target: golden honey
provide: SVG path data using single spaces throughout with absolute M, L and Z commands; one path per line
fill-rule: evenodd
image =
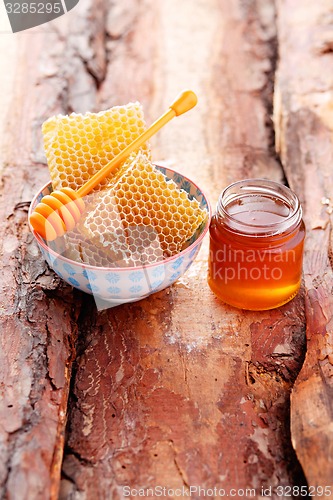
M 301 285 L 303 249 L 305 231 L 300 203 L 296 195 L 284 185 L 263 179 L 255 179 L 236 182 L 225 189 L 219 197 L 216 212 L 211 221 L 208 283 L 213 292 L 223 301 L 238 308 L 253 310 L 263 310 L 279 307 L 293 298 L 297 293 Z
M 141 104 L 137 102 L 121 106 L 115 106 L 109 109 L 95 113 L 88 112 L 84 114 L 74 113 L 67 115 L 59 115 L 53 116 L 43 123 L 42 129 L 45 152 L 54 190 L 69 187 L 75 190 L 79 189 L 82 185 L 140 135 L 146 128 L 143 111 Z M 100 183 L 100 188 L 108 184 L 108 177 Z M 143 146 L 140 150 L 149 151 L 148 146 Z

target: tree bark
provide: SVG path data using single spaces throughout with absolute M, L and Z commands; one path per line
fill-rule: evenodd
M 332 6 L 329 1 L 321 0 L 316 2 L 306 1 L 300 4 L 287 0 L 278 2 L 278 26 L 280 59 L 275 92 L 275 124 L 277 133 L 277 144 L 289 182 L 298 193 L 302 201 L 307 229 L 306 250 L 304 273 L 306 292 L 305 298 L 306 316 L 307 351 L 304 365 L 292 392 L 292 433 L 293 443 L 309 484 L 316 486 L 333 486 L 333 466 L 332 449 L 333 435 L 332 402 L 333 347 L 332 332 L 333 310 L 332 285 L 332 246 L 333 178 L 332 172 L 333 148 L 332 92 L 333 86 L 333 63 Z
M 238 311 L 219 302 L 208 289 L 206 279 L 207 243 L 190 271 L 171 288 L 138 303 L 96 313 L 92 304 L 81 317 L 80 337 L 69 417 L 67 446 L 64 459 L 61 498 L 123 498 L 123 487 L 146 488 L 158 485 L 188 489 L 192 485 L 226 488 L 256 488 L 258 496 L 262 487 L 305 483 L 291 447 L 289 428 L 289 392 L 303 360 L 304 330 L 303 294 L 279 310 L 260 313 Z M 169 125 L 152 142 L 155 159 L 167 161 L 199 183 L 207 191 L 214 206 L 221 190 L 227 183 L 246 177 L 267 177 L 277 180 L 283 179 L 283 171 L 275 158 L 273 125 L 271 121 L 273 76 L 275 67 L 275 11 L 272 3 L 253 1 L 247 3 L 210 0 L 205 2 L 154 2 L 132 2 L 130 10 L 119 2 L 111 4 L 105 29 L 108 50 L 106 75 L 96 96 L 101 106 L 137 99 L 144 103 L 148 123 L 156 118 L 182 88 L 191 87 L 200 95 L 197 109 Z
M 310 484 L 325 484 L 332 463 L 323 452 L 330 446 L 330 325 L 332 310 L 330 291 L 331 219 L 331 123 L 328 91 L 332 88 L 330 43 L 316 17 L 329 12 L 329 5 L 322 0 L 306 7 L 311 17 L 289 0 L 278 2 L 279 67 L 275 111 L 276 138 L 288 181 L 302 198 L 308 230 L 304 288 L 294 300 L 277 310 L 262 312 L 245 312 L 226 306 L 213 296 L 206 283 L 208 239 L 193 266 L 175 285 L 140 302 L 98 312 L 92 299 L 63 284 L 44 263 L 27 228 L 27 205 L 38 188 L 49 179 L 39 130 L 43 121 L 54 113 L 95 111 L 132 100 L 142 101 L 148 124 L 155 119 L 184 87 L 194 88 L 200 98 L 198 106 L 163 129 L 151 142 L 155 161 L 165 161 L 197 182 L 207 193 L 214 207 L 220 192 L 228 183 L 247 177 L 266 177 L 283 182 L 285 176 L 274 150 L 273 89 L 277 47 L 274 1 L 260 0 L 108 1 L 84 0 L 67 15 L 30 32 L 15 35 L 19 41 L 16 80 L 9 97 L 11 103 L 3 141 L 1 226 L 2 230 L 2 302 L 0 437 L 0 496 L 7 498 L 58 498 L 62 462 L 61 499 L 124 498 L 123 486 L 153 488 L 157 485 L 188 490 L 192 486 L 225 488 L 255 488 L 258 499 L 262 488 L 306 484 L 291 445 L 289 425 L 289 395 L 304 359 L 306 323 L 309 348 L 306 361 L 293 393 L 293 441 Z M 319 40 L 316 51 L 305 43 L 307 29 Z M 310 434 L 310 408 L 315 416 L 315 432 Z
M 11 499 L 35 499 L 58 498 L 72 362 L 75 356 L 75 344 L 78 330 L 77 323 L 81 307 L 82 295 L 64 284 L 49 269 L 39 253 L 27 224 L 27 211 L 33 195 L 49 178 L 41 142 L 41 124 L 50 114 L 78 109 L 76 98 L 85 110 L 94 102 L 95 83 L 103 69 L 102 56 L 99 48 L 87 61 L 80 56 L 81 41 L 77 39 L 78 25 L 74 23 L 69 33 L 65 17 L 44 26 L 15 35 L 15 41 L 2 62 L 8 67 L 7 78 L 15 71 L 15 81 L 6 85 L 8 92 L 7 101 L 1 108 L 7 112 L 3 119 L 4 124 L 1 139 L 1 242 L 1 338 L 0 365 L 1 396 L 0 409 L 0 497 Z M 87 12 L 76 20 L 89 39 L 103 12 L 98 11 L 90 20 Z

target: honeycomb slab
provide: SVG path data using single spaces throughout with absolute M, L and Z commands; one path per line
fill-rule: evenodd
M 110 182 L 108 187 L 97 193 L 94 198 L 95 209 L 89 211 L 81 225 L 83 231 L 89 240 L 94 239 L 98 246 L 104 250 L 108 249 L 112 252 L 123 243 L 119 238 L 125 240 L 132 236 L 132 246 L 135 240 L 143 253 L 151 252 L 150 259 L 155 261 L 161 258 L 161 252 L 164 258 L 172 256 L 181 251 L 185 243 L 194 233 L 207 216 L 207 211 L 200 208 L 199 202 L 195 199 L 191 200 L 186 192 L 182 190 L 171 180 L 167 180 L 163 174 L 157 170 L 145 154 L 139 153 L 128 160 Z M 156 237 L 160 243 L 154 252 L 152 241 L 156 241 Z M 137 227 L 137 238 L 133 240 L 133 234 L 128 234 Z M 150 233 L 146 234 L 149 227 Z
M 98 171 L 129 144 L 135 140 L 146 128 L 142 106 L 137 102 L 121 106 L 116 106 L 104 111 L 97 113 L 58 115 L 52 117 L 43 123 L 42 130 L 46 157 L 54 190 L 66 187 L 76 190 L 80 187 L 93 175 Z M 108 183 L 106 178 L 99 187 Z M 148 147 L 143 147 L 142 150 L 148 151 Z
M 201 209 L 198 201 L 190 198 L 187 192 L 179 189 L 175 182 L 166 178 L 150 161 L 150 149 L 146 146 L 135 153 L 89 195 L 84 199 L 86 209 L 75 229 L 64 236 L 66 250 L 65 255 L 72 260 L 99 267 L 117 267 L 137 266 L 156 262 L 179 253 L 208 215 L 206 210 Z M 44 123 L 42 129 L 46 156 L 54 190 L 67 187 L 77 190 L 93 175 L 141 134 L 146 128 L 141 105 L 137 102 L 121 106 L 116 106 L 100 113 L 72 114 L 67 116 L 59 115 L 52 117 Z

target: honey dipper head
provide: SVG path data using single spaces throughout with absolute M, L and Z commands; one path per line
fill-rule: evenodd
M 80 218 L 84 210 L 84 203 L 82 199 L 78 197 L 75 191 L 70 188 L 62 188 L 61 190 L 53 191 L 50 195 L 44 196 L 42 200 L 36 207 L 34 211 L 30 216 L 29 221 L 34 230 L 47 241 L 53 241 L 58 237 L 73 229 Z

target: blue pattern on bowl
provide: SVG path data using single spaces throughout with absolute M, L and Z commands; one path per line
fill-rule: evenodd
M 76 274 L 76 272 L 74 268 L 72 268 L 74 267 L 68 264 L 66 262 L 63 266 L 64 270 L 70 275 L 71 275 L 71 276 Z
M 164 280 L 158 280 L 152 283 L 151 284 L 151 290 L 154 291 L 158 290 L 161 285 L 162 285 L 163 281 Z
M 95 273 L 93 271 L 89 270 L 84 270 L 82 274 L 89 282 L 94 281 L 98 278 L 97 277 Z
M 108 282 L 112 283 L 116 283 L 120 281 L 120 275 L 115 272 L 108 272 L 107 274 L 106 272 L 105 278 Z
M 158 267 L 154 268 L 152 274 L 154 277 L 158 277 L 159 276 L 164 275 L 165 271 L 164 265 L 159 265 Z
M 121 292 L 121 288 L 117 287 L 108 287 L 107 290 L 111 295 L 119 295 Z
M 73 285 L 75 287 L 80 288 L 80 282 L 75 279 L 71 277 L 68 278 L 69 283 Z
M 133 282 L 138 282 L 144 279 L 144 273 L 141 271 L 130 272 L 129 279 Z
M 184 257 L 180 257 L 172 264 L 172 268 L 174 269 L 178 269 L 182 264 L 184 260 Z

